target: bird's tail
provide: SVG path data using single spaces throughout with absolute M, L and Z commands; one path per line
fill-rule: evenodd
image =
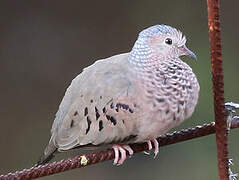
M 42 165 L 47 163 L 53 158 L 55 153 L 57 150 L 56 146 L 50 141 L 48 145 L 45 149 L 43 154 L 39 159 L 35 166 L 37 166 Z

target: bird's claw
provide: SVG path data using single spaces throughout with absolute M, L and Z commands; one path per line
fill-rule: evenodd
M 150 152 L 148 151 L 144 151 L 142 152 L 146 155 L 150 155 Z
M 127 151 L 129 153 L 130 157 L 132 156 L 134 152 L 133 152 L 132 148 L 128 145 L 120 145 L 116 144 L 111 148 L 113 148 L 115 155 L 114 161 L 113 164 L 116 165 L 122 165 L 126 159 L 127 158 L 126 154 L 127 156 Z
M 151 139 L 153 140 L 149 140 L 147 141 L 148 147 L 148 149 L 149 151 L 153 149 L 154 146 L 154 157 L 155 159 L 159 152 L 159 144 L 157 140 L 158 139 Z M 152 145 L 153 143 L 153 147 Z
M 126 159 L 127 157 L 127 151 L 130 156 L 131 157 L 134 153 L 132 149 L 129 145 L 124 145 L 114 144 L 112 147 L 114 151 L 115 156 L 113 164 L 116 165 L 122 165 Z M 148 147 L 148 149 L 149 151 L 153 149 L 154 147 L 154 158 L 156 158 L 156 157 L 159 152 L 159 144 L 157 140 L 158 139 L 154 139 L 147 141 Z M 144 151 L 145 154 L 150 155 L 150 153 L 146 151 Z

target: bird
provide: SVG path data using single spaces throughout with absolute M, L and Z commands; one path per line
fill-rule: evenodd
M 196 76 L 189 65 L 179 58 L 182 56 L 188 56 L 194 59 L 197 59 L 196 55 L 186 46 L 186 38 L 181 31 L 171 26 L 160 24 L 148 27 L 140 32 L 137 39 L 130 52 L 119 54 L 103 59 L 98 60 L 93 64 L 88 67 L 84 68 L 82 72 L 73 79 L 70 85 L 67 89 L 55 117 L 51 130 L 51 137 L 37 165 L 41 165 L 50 161 L 57 152 L 62 152 L 76 148 L 82 148 L 88 146 L 104 146 L 109 145 L 113 148 L 115 156 L 113 163 L 117 165 L 123 164 L 126 159 L 126 154 L 133 155 L 134 152 L 130 146 L 131 143 L 140 143 L 147 142 L 149 151 L 154 148 L 155 157 L 159 151 L 159 144 L 156 138 L 166 133 L 192 115 L 198 102 L 200 87 Z

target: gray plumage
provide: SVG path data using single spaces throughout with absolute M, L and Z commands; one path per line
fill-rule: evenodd
M 196 56 L 185 46 L 186 39 L 181 32 L 169 26 L 163 25 L 156 25 L 143 30 L 140 34 L 131 52 L 118 55 L 97 61 L 92 65 L 84 69 L 72 82 L 68 88 L 61 103 L 52 127 L 51 133 L 52 135 L 49 144 L 46 148 L 38 164 L 43 164 L 53 155 L 55 151 L 63 151 L 78 147 L 87 145 L 118 144 L 126 144 L 134 142 L 145 142 L 160 136 L 179 124 L 185 119 L 191 116 L 198 101 L 199 85 L 195 75 L 190 67 L 179 58 L 182 55 Z

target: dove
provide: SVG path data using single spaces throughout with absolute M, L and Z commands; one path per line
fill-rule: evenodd
M 145 29 L 139 33 L 138 37 L 131 51 L 129 52 L 98 60 L 93 64 L 85 69 L 76 77 L 72 81 L 65 94 L 57 112 L 51 130 L 51 137 L 47 146 L 37 165 L 46 163 L 53 157 L 55 153 L 69 150 L 75 148 L 80 148 L 90 146 L 102 146 L 109 145 L 113 148 L 115 155 L 114 164 L 122 165 L 126 159 L 126 154 L 133 155 L 133 151 L 129 144 L 147 142 L 149 151 L 154 147 L 155 157 L 159 151 L 159 144 L 156 138 L 164 134 L 191 116 L 197 103 L 200 89 L 198 81 L 190 66 L 180 59 L 181 56 L 188 56 L 196 59 L 196 55 L 186 47 L 186 38 L 180 31 L 173 27 L 166 25 L 155 25 Z

